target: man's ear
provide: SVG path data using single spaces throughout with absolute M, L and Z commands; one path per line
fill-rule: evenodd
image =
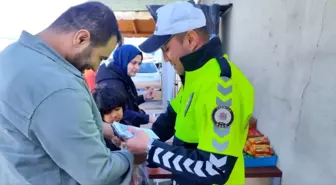
M 91 43 L 91 39 L 90 32 L 84 29 L 80 29 L 82 30 L 77 31 L 73 37 L 73 46 L 75 46 L 77 48 L 84 48 L 88 47 Z
M 196 31 L 192 30 L 190 31 L 188 31 L 186 37 L 188 44 L 189 49 L 193 50 L 192 51 L 196 50 L 197 44 L 198 46 L 199 38 L 199 37 Z

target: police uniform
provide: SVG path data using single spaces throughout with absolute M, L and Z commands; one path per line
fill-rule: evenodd
M 174 181 L 181 185 L 206 185 L 219 184 L 236 185 L 244 184 L 245 174 L 244 166 L 243 149 L 247 136 L 249 119 L 252 115 L 254 104 L 254 89 L 248 80 L 238 68 L 233 63 L 229 61 L 228 56 L 222 53 L 221 42 L 218 37 L 214 37 L 199 49 L 191 54 L 185 56 L 180 59 L 185 69 L 184 83 L 176 97 L 171 101 L 166 113 L 162 114 L 153 125 L 153 131 L 159 136 L 161 141 L 156 140 L 152 142 L 148 154 L 148 162 L 172 172 Z M 183 8 L 179 7 L 175 7 L 170 11 L 171 15 L 175 15 L 179 11 L 183 14 L 182 10 L 189 13 L 183 15 L 179 15 L 183 18 L 190 16 L 190 20 L 184 22 L 188 23 L 193 22 L 194 14 L 190 15 L 192 7 L 188 8 L 185 1 Z M 163 143 L 174 134 L 174 139 L 173 146 Z M 157 25 L 162 25 L 159 20 L 161 11 L 158 10 L 158 20 Z M 141 44 L 139 49 L 145 49 Z M 197 20 L 203 20 L 199 16 Z M 189 27 L 184 30 L 191 30 Z M 180 19 L 173 19 L 177 21 Z
M 221 41 L 216 37 L 211 40 L 199 50 L 186 56 L 181 59 L 186 71 L 184 84 L 176 97 L 171 101 L 170 106 L 176 114 L 176 118 L 174 127 L 175 133 L 173 147 L 159 141 L 154 141 L 150 150 L 148 159 L 150 163 L 154 163 L 158 166 L 173 172 L 173 179 L 179 184 L 198 185 L 217 184 L 244 184 L 245 175 L 244 168 L 243 148 L 246 140 L 248 128 L 248 122 L 253 112 L 254 100 L 254 89 L 248 80 L 236 66 L 228 60 L 227 55 L 221 55 Z M 171 122 L 164 122 L 167 113 L 158 118 L 158 122 L 153 124 L 153 130 L 160 136 L 169 134 L 169 129 L 163 130 L 164 126 L 168 124 L 173 125 Z M 161 134 L 164 132 L 168 134 Z

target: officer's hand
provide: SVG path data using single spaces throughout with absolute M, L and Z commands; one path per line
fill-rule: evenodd
M 129 128 L 128 126 L 128 130 L 134 134 L 135 136 L 135 137 L 128 139 L 125 142 L 127 146 L 128 151 L 129 151 L 134 154 L 142 154 L 146 153 L 147 147 L 149 143 L 150 139 L 148 135 L 142 130 L 138 129 L 135 128 L 130 126 Z

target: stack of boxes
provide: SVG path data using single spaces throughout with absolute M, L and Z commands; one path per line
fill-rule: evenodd
M 250 121 L 250 125 L 248 133 L 248 137 L 244 148 L 245 166 L 248 167 L 259 167 L 272 166 L 276 166 L 277 158 L 277 157 L 274 153 L 272 148 L 270 144 L 270 140 L 259 131 L 258 131 L 256 127 L 257 121 L 253 116 Z

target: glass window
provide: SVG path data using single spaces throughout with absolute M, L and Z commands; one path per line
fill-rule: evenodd
M 142 63 L 141 65 L 138 73 L 155 73 L 157 72 L 157 68 L 156 68 L 155 64 L 151 63 Z

